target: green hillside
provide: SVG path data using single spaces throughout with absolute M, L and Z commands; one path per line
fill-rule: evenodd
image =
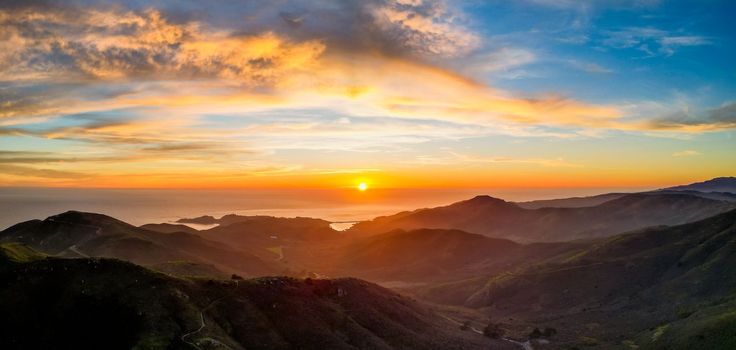
M 0 344 L 3 349 L 39 349 L 62 348 L 87 349 L 195 349 L 213 349 L 218 348 L 247 349 L 486 349 L 492 341 L 471 332 L 463 331 L 422 304 L 370 283 L 354 279 L 322 280 L 301 280 L 277 277 L 242 280 L 176 279 L 123 261 L 104 259 L 67 259 L 50 258 L 23 262 L 0 262 L 0 314 L 14 316 L 0 318 Z

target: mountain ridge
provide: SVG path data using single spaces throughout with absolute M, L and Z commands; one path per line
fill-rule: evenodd
M 139 228 L 114 218 L 102 214 L 68 211 L 63 213 L 51 216 L 43 220 L 32 220 L 17 224 L 0 232 L 0 242 L 14 241 L 23 243 L 50 255 L 77 257 L 97 256 L 102 257 L 113 257 L 135 262 L 144 265 L 158 265 L 182 260 L 213 266 L 226 272 L 234 272 L 245 275 L 260 275 L 279 272 L 283 269 L 274 262 L 266 261 L 249 253 L 235 250 L 220 243 L 208 240 L 196 234 L 183 232 L 161 233 Z
M 634 193 L 604 202 L 593 207 L 525 209 L 513 203 L 486 196 L 477 196 L 471 199 L 440 207 L 424 209 L 380 217 L 354 225 L 348 232 L 359 235 L 370 235 L 389 231 L 395 229 L 416 229 L 423 228 L 458 229 L 468 232 L 483 234 L 490 237 L 505 238 L 520 242 L 544 242 L 565 241 L 579 239 L 595 239 L 646 226 L 679 224 L 700 219 L 720 213 L 736 207 L 736 203 L 705 198 L 699 196 L 679 193 Z
M 682 185 L 665 188 L 660 190 L 690 190 L 702 192 L 726 192 L 736 194 L 736 177 L 717 177 L 706 181 L 692 183 L 687 185 Z

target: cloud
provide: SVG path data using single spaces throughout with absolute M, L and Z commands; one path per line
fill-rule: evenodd
M 602 74 L 608 74 L 613 73 L 613 70 L 602 66 L 595 63 L 587 62 L 583 62 L 575 60 L 570 60 L 569 63 L 574 67 L 589 73 Z
M 225 14 L 218 23 L 188 7 L 178 10 L 92 6 L 63 11 L 43 11 L 36 7 L 0 10 L 0 26 L 7 29 L 2 74 L 5 79 L 51 84 L 71 85 L 72 89 L 50 89 L 49 98 L 37 99 L 17 86 L 10 87 L 18 96 L 7 100 L 6 117 L 79 113 L 105 109 L 184 105 L 221 109 L 223 105 L 244 106 L 272 104 L 295 107 L 347 108 L 348 114 L 378 115 L 468 122 L 491 127 L 503 123 L 570 125 L 586 127 L 608 127 L 620 115 L 613 107 L 592 105 L 559 96 L 514 97 L 432 63 L 433 58 L 468 54 L 477 47 L 477 36 L 455 23 L 461 15 L 442 1 L 369 1 L 310 6 L 295 0 L 283 6 L 248 5 L 258 16 L 234 23 Z M 124 125 L 91 125 L 60 128 L 46 133 L 47 137 L 70 139 L 95 139 L 106 142 L 159 142 L 160 137 L 153 135 L 155 121 L 128 122 Z M 488 71 L 505 70 L 533 62 L 536 55 L 524 49 L 508 47 L 485 55 L 481 69 Z M 111 96 L 81 97 L 101 86 L 131 85 Z M 327 15 L 338 16 L 328 22 L 320 19 Z M 140 125 L 138 133 L 133 133 L 134 124 Z
M 554 38 L 556 40 L 563 43 L 570 44 L 580 45 L 588 43 L 590 39 L 589 35 L 583 34 L 576 34 L 572 35 Z
M 588 1 L 584 2 L 573 0 L 529 0 L 529 1 L 540 5 L 563 8 L 579 8 L 585 6 L 614 7 L 626 8 L 635 7 L 648 7 L 658 5 L 662 0 L 606 0 Z
M 83 173 L 68 171 L 62 171 L 50 169 L 21 166 L 5 164 L 0 164 L 0 174 L 24 177 L 60 179 L 68 179 L 81 180 L 89 177 L 89 175 Z
M 310 64 L 328 47 L 333 51 L 372 52 L 390 56 L 411 57 L 457 56 L 471 51 L 479 45 L 478 37 L 454 22 L 459 13 L 440 1 L 405 2 L 377 0 L 314 4 L 304 1 L 288 1 L 277 6 L 256 2 L 234 6 L 224 4 L 219 8 L 246 15 L 246 19 L 235 21 L 232 14 L 223 14 L 195 4 L 180 7 L 166 13 L 166 5 L 160 9 L 97 5 L 73 6 L 24 6 L 14 3 L 0 6 L 0 27 L 4 30 L 0 40 L 0 79 L 33 79 L 57 77 L 84 79 L 117 79 L 133 77 L 157 78 L 234 78 L 255 85 L 268 85 L 298 69 L 310 69 Z
M 687 109 L 679 110 L 646 122 L 646 127 L 655 130 L 673 130 L 695 132 L 729 129 L 736 129 L 736 102 L 729 102 L 718 107 L 703 111 L 691 111 Z
M 474 69 L 485 72 L 491 72 L 506 71 L 510 69 L 529 64 L 535 62 L 537 59 L 536 55 L 530 51 L 525 49 L 510 47 L 505 47 L 493 52 L 483 55 L 476 59 L 476 64 L 474 65 Z
M 651 27 L 630 27 L 622 30 L 605 32 L 605 38 L 600 42 L 605 46 L 617 49 L 637 49 L 644 52 L 649 56 L 672 56 L 676 51 L 679 47 L 712 45 L 711 39 L 706 37 L 693 35 L 683 35 Z
M 174 11 L 164 5 L 160 9 L 113 6 L 94 6 L 49 10 L 45 7 L 24 6 L 0 9 L 0 25 L 5 30 L 0 75 L 12 82 L 1 86 L 4 119 L 41 116 L 53 119 L 61 115 L 118 109 L 155 107 L 162 113 L 239 110 L 244 113 L 266 108 L 327 108 L 353 116 L 385 115 L 402 118 L 421 118 L 465 123 L 501 129 L 510 125 L 616 129 L 660 129 L 664 123 L 628 123 L 617 106 L 589 104 L 559 95 L 515 96 L 433 63 L 432 58 L 468 54 L 472 69 L 509 75 L 517 67 L 537 61 L 536 54 L 523 48 L 505 47 L 489 53 L 472 53 L 478 45 L 476 35 L 455 22 L 463 15 L 442 1 L 390 1 L 344 2 L 311 6 L 294 0 L 281 7 L 254 2 L 243 6 L 259 15 L 235 21 L 231 14 L 197 12 L 196 3 Z M 193 117 L 176 120 L 150 117 L 142 120 L 117 120 L 105 117 L 97 123 L 53 128 L 41 134 L 51 138 L 127 144 L 158 144 L 183 141 L 158 132 L 177 123 L 185 136 L 200 133 L 185 129 Z M 610 44 L 625 47 L 634 46 L 644 39 L 661 41 L 663 47 L 703 44 L 696 36 L 675 36 L 654 28 L 632 28 L 611 34 Z M 575 67 L 593 73 L 607 73 L 611 70 L 594 63 L 573 61 Z M 329 21 L 320 20 L 329 15 L 337 18 Z
M 453 157 L 461 162 L 472 163 L 481 163 L 485 164 L 496 163 L 522 164 L 535 165 L 549 167 L 582 167 L 583 165 L 568 162 L 562 158 L 555 158 L 551 159 L 541 158 L 528 158 L 506 157 L 485 157 L 449 152 Z
M 109 80 L 136 78 L 143 79 L 167 79 L 228 78 L 250 86 L 271 85 L 280 78 L 298 69 L 309 69 L 309 63 L 321 54 L 325 46 L 316 40 L 294 43 L 267 32 L 250 35 L 236 35 L 232 33 L 201 30 L 198 23 L 176 24 L 167 21 L 157 9 L 143 12 L 114 12 L 87 10 L 78 15 L 25 11 L 18 13 L 0 13 L 0 27 L 7 31 L 0 45 L 4 49 L 0 54 L 0 80 L 36 80 L 46 78 L 54 81 Z
M 671 155 L 674 157 L 688 157 L 701 155 L 703 154 L 699 152 L 694 150 L 684 150 L 682 151 L 676 152 Z
M 377 0 L 314 4 L 303 1 L 292 1 L 276 6 L 255 2 L 232 8 L 234 13 L 259 13 L 234 22 L 230 14 L 217 11 L 197 11 L 200 5 L 190 4 L 173 10 L 163 1 L 161 9 L 113 6 L 92 2 L 87 6 L 76 6 L 72 3 L 10 2 L 0 5 L 0 76 L 0 93 L 1 117 L 49 116 L 108 109 L 177 103 L 193 105 L 210 101 L 219 104 L 248 99 L 269 103 L 279 99 L 282 104 L 297 90 L 342 90 L 354 95 L 366 90 L 352 81 L 352 75 L 363 67 L 356 66 L 350 57 L 371 56 L 375 60 L 415 62 L 429 61 L 441 57 L 461 55 L 474 50 L 479 40 L 474 34 L 456 23 L 458 12 L 441 1 L 381 1 Z M 117 86 L 125 88 L 103 96 L 98 93 Z M 329 66 L 333 64 L 341 65 L 343 72 L 337 72 Z M 180 97 L 191 91 L 185 100 Z
M 453 14 L 448 13 L 446 7 L 436 3 L 422 11 L 417 11 L 418 6 L 422 5 L 421 1 L 398 1 L 392 4 L 373 8 L 375 23 L 382 32 L 392 34 L 398 42 L 415 51 L 431 55 L 456 56 L 467 53 L 478 47 L 480 41 L 478 37 L 462 28 L 453 25 Z

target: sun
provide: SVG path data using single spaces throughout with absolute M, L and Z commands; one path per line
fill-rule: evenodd
M 361 191 L 366 191 L 368 189 L 368 185 L 364 182 L 362 182 L 358 185 L 358 189 Z

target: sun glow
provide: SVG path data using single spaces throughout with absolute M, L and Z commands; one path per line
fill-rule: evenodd
M 367 184 L 365 182 L 361 182 L 358 186 L 358 190 L 362 191 L 366 191 L 368 188 Z

